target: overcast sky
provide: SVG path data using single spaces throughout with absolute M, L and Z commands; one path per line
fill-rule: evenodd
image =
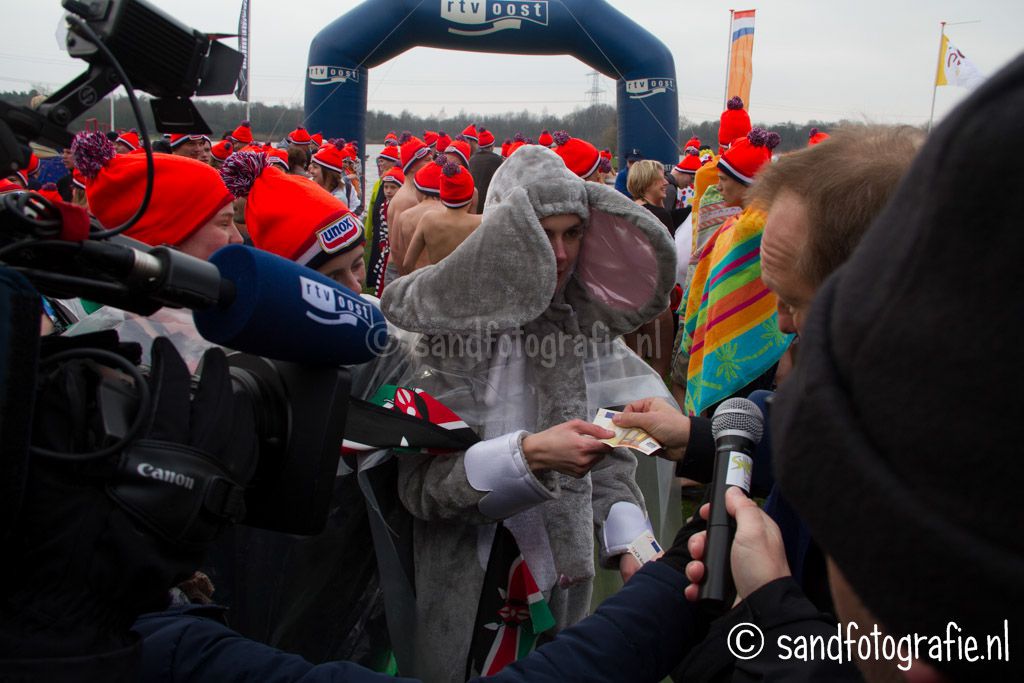
M 721 110 L 724 85 L 729 9 L 757 9 L 750 109 L 753 120 L 763 122 L 853 119 L 921 124 L 928 120 L 939 41 L 939 21 L 972 22 L 946 28 L 951 41 L 986 75 L 994 73 L 1024 48 L 1024 3 L 1020 0 L 817 0 L 765 0 L 737 6 L 734 0 L 607 0 L 612 5 L 662 40 L 674 54 L 681 116 L 697 121 L 717 118 Z M 573 58 L 477 54 L 415 48 L 369 72 L 369 108 L 394 112 L 406 109 L 421 115 L 454 114 L 461 110 L 486 114 L 525 109 L 563 114 L 588 103 L 589 68 Z M 356 0 L 252 0 L 253 98 L 274 103 L 301 103 L 309 42 L 320 29 L 360 3 Z M 59 0 L 1 0 L 5 18 L 0 28 L 0 90 L 26 90 L 34 85 L 54 90 L 81 71 L 84 65 L 58 49 L 55 33 L 62 13 Z M 166 0 L 155 3 L 182 21 L 206 32 L 235 32 L 240 0 Z M 940 87 L 936 103 L 937 121 L 967 94 L 962 88 Z M 601 76 L 602 101 L 615 105 L 615 82 Z

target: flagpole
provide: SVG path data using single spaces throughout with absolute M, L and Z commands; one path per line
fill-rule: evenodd
M 734 15 L 735 9 L 730 9 L 729 31 L 727 37 L 727 55 L 725 75 L 725 80 L 722 109 L 725 109 L 727 105 L 729 80 L 731 61 L 732 38 Z
M 937 89 L 938 71 L 941 67 L 943 56 L 942 46 L 943 44 L 945 21 L 940 21 L 940 31 L 939 52 L 937 62 L 936 71 L 933 80 L 933 92 L 931 104 L 931 108 L 927 130 L 928 133 L 931 130 L 933 121 Z
M 251 121 L 250 107 L 252 99 L 252 89 L 251 66 L 252 62 L 251 37 L 251 12 L 252 4 L 250 0 L 246 14 L 246 86 L 247 90 L 246 105 L 246 120 Z

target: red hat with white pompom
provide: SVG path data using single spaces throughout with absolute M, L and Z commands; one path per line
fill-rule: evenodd
M 320 166 L 339 173 L 345 173 L 343 166 L 345 155 L 341 150 L 331 143 L 327 143 L 319 149 L 317 153 L 313 155 L 312 161 Z
M 268 156 L 268 160 L 286 172 L 290 170 L 289 160 L 287 151 L 276 148 L 269 144 L 267 144 L 262 147 L 262 151 L 266 152 Z
M 402 169 L 404 173 L 408 174 L 412 165 L 418 160 L 425 158 L 430 155 L 430 150 L 423 141 L 408 132 L 404 132 L 399 139 Z
M 463 135 L 459 135 L 442 151 L 446 154 L 451 153 L 456 155 L 462 160 L 463 164 L 468 167 L 469 160 L 472 152 L 471 147 Z
M 826 140 L 830 137 L 827 133 L 821 132 L 818 128 L 814 127 L 809 131 L 808 147 L 816 145 Z
M 744 185 L 749 186 L 760 169 L 771 160 L 772 151 L 782 139 L 777 133 L 766 131 L 760 128 L 754 128 L 744 137 L 735 140 L 719 159 L 717 165 L 719 170 Z
M 405 182 L 405 175 L 397 165 L 385 172 L 381 178 L 381 183 L 391 183 L 399 186 L 400 188 Z
M 250 122 L 246 120 L 240 123 L 232 132 L 229 137 L 239 148 L 253 143 L 254 139 Z
M 154 187 L 147 210 L 136 224 L 126 231 L 125 235 L 154 246 L 163 244 L 178 245 L 207 223 L 233 199 L 217 172 L 210 165 L 179 155 L 153 153 Z M 83 132 L 75 136 L 72 148 L 76 168 L 86 180 L 85 185 L 90 211 L 108 229 L 121 225 L 131 218 L 141 204 L 146 187 L 147 157 L 142 153 L 116 154 L 113 143 L 101 132 Z
M 433 197 L 440 197 L 440 191 L 442 168 L 446 161 L 445 156 L 439 156 L 431 163 L 425 165 L 417 171 L 413 178 L 413 183 L 418 190 L 424 194 Z
M 440 179 L 440 195 L 442 203 L 446 206 L 452 208 L 462 208 L 471 202 L 475 188 L 472 176 L 468 170 L 457 164 L 446 162 L 442 168 Z
M 61 202 L 63 199 L 60 194 L 55 183 L 50 182 L 43 185 L 37 192 L 42 196 L 52 203 L 55 202 Z
M 597 171 L 601 160 L 600 152 L 593 145 L 586 141 L 578 138 L 572 138 L 564 129 L 556 132 L 551 137 L 556 146 L 554 151 L 563 161 L 569 170 L 581 178 L 585 179 Z
M 401 154 L 400 149 L 397 145 L 391 144 L 386 144 L 376 158 L 391 161 L 399 165 L 401 161 Z
M 314 269 L 332 257 L 350 251 L 365 241 L 363 225 L 347 208 L 343 202 L 307 179 L 287 174 L 271 165 L 266 153 L 242 151 L 231 155 L 222 167 L 220 173 L 224 183 L 235 196 L 247 198 L 245 213 L 248 232 L 255 246 Z
M 123 144 L 130 148 L 131 152 L 141 147 L 141 142 L 138 133 L 135 129 L 131 129 L 131 130 L 120 133 L 115 142 Z
M 301 146 L 309 146 L 312 142 L 312 138 L 306 129 L 300 125 L 298 127 L 286 135 L 286 140 L 289 144 Z
M 452 143 L 452 138 L 443 131 L 439 131 L 436 145 L 436 149 L 442 151 L 446 149 Z
M 728 100 L 726 110 L 721 114 L 718 138 L 720 147 L 728 147 L 733 141 L 746 135 L 751 131 L 751 121 L 741 98 L 736 96 Z
M 682 160 L 673 168 L 673 172 L 695 175 L 696 172 L 702 165 L 699 155 L 698 148 L 688 144 Z
M 228 140 L 222 140 L 211 146 L 211 154 L 213 158 L 220 162 L 224 162 L 233 151 L 233 144 Z

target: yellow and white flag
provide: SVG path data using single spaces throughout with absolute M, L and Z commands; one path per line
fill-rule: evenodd
M 965 57 L 963 53 L 950 42 L 947 36 L 943 33 L 936 79 L 936 86 L 951 85 L 973 88 L 980 84 L 984 79 L 975 65 Z

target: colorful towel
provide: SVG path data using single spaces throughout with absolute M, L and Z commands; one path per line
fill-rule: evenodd
M 685 409 L 688 414 L 697 415 L 712 405 L 732 395 L 757 378 L 776 363 L 793 339 L 778 329 L 777 300 L 760 279 L 760 246 L 765 220 L 765 213 L 747 208 L 737 217 L 728 220 L 711 238 L 705 246 L 691 283 L 686 304 L 681 350 L 689 355 Z

